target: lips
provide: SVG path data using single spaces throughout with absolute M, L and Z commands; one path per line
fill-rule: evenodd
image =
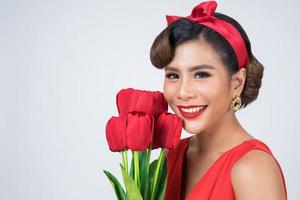
M 191 119 L 197 118 L 199 116 L 204 112 L 207 106 L 208 105 L 192 105 L 188 106 L 178 106 L 180 112 L 184 118 Z

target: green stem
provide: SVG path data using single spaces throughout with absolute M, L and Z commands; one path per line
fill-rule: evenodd
M 122 164 L 125 169 L 125 170 L 128 175 L 128 159 L 127 150 L 125 150 L 121 152 L 122 158 Z
M 140 182 L 139 167 L 139 156 L 138 151 L 134 151 L 134 179 L 136 183 L 138 188 L 140 189 Z
M 158 175 L 160 170 L 161 164 L 163 157 L 164 149 L 161 149 L 160 154 L 158 159 L 158 163 L 156 167 L 154 178 L 152 190 L 151 194 L 151 198 L 149 199 L 153 200 L 154 199 L 155 191 L 156 193 L 157 181 Z
M 150 162 L 151 156 L 151 148 L 148 148 L 147 151 L 148 151 L 147 156 L 147 176 L 149 173 Z
M 125 169 L 125 162 L 124 155 L 124 151 L 121 151 L 122 163 L 122 165 Z
M 127 154 L 128 150 L 125 150 L 125 157 L 124 155 L 125 159 L 125 168 L 127 175 L 128 173 L 128 152 Z

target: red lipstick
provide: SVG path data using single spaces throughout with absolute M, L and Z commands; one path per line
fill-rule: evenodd
M 207 106 L 208 105 L 191 105 L 187 106 L 178 106 L 180 112 L 184 118 L 191 119 L 197 118 L 199 116 L 204 112 Z

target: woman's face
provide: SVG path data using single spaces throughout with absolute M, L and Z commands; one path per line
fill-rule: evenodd
M 198 39 L 183 43 L 176 48 L 173 60 L 165 67 L 164 96 L 172 110 L 181 118 L 183 119 L 184 124 L 184 128 L 188 133 L 197 134 L 208 129 L 223 116 L 227 112 L 233 112 L 230 108 L 230 104 L 233 98 L 231 90 L 231 82 L 228 77 L 225 67 L 220 61 L 218 56 L 209 44 L 208 44 Z

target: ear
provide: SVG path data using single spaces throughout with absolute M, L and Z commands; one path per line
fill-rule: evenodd
M 246 70 L 245 68 L 241 68 L 240 70 L 233 75 L 232 74 L 231 85 L 231 90 L 232 98 L 237 97 L 235 96 L 240 96 L 244 87 L 244 86 L 246 79 Z

